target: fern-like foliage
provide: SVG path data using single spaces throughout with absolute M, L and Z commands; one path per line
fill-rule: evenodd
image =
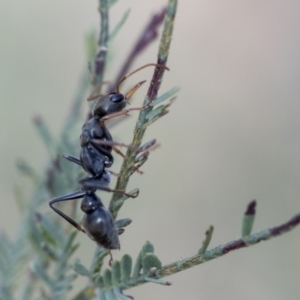
M 82 124 L 81 109 L 88 91 L 100 94 L 107 64 L 107 51 L 109 43 L 120 31 L 129 14 L 128 10 L 114 29 L 109 32 L 109 10 L 117 1 L 99 0 L 100 24 L 101 28 L 97 45 L 95 32 L 86 35 L 86 47 L 89 64 L 88 73 L 84 71 L 78 86 L 78 90 L 73 100 L 69 115 L 58 139 L 54 138 L 40 116 L 35 118 L 36 128 L 48 152 L 50 159 L 45 171 L 41 176 L 27 162 L 18 161 L 18 169 L 30 179 L 35 187 L 35 191 L 30 199 L 24 199 L 16 188 L 17 201 L 23 217 L 19 231 L 13 241 L 8 238 L 4 232 L 0 232 L 0 299 L 8 300 L 15 299 L 44 299 L 55 300 L 66 299 L 69 291 L 76 276 L 85 276 L 89 283 L 75 296 L 74 300 L 92 299 L 111 300 L 128 300 L 133 298 L 123 292 L 127 289 L 149 282 L 168 286 L 172 284 L 162 278 L 217 258 L 235 250 L 253 245 L 291 230 L 300 223 L 300 213 L 281 225 L 251 234 L 255 217 L 256 201 L 250 202 L 245 213 L 242 225 L 242 237 L 211 249 L 209 247 L 214 229 L 211 225 L 206 232 L 202 244 L 193 256 L 182 259 L 164 266 L 154 251 L 154 246 L 147 240 L 135 260 L 128 254 L 123 255 L 120 261 L 114 260 L 111 267 L 105 267 L 104 261 L 109 251 L 97 246 L 91 267 L 84 266 L 74 254 L 79 246 L 75 240 L 77 233 L 60 218 L 54 214 L 41 214 L 40 207 L 50 199 L 75 189 L 78 182 L 84 175 L 83 170 L 63 160 L 61 155 L 65 152 L 77 156 L 79 151 L 78 136 Z M 159 47 L 157 64 L 163 66 L 155 70 L 146 96 L 144 100 L 144 105 L 151 103 L 148 107 L 140 112 L 134 131 L 133 141 L 125 156 L 115 189 L 125 190 L 131 176 L 135 172 L 148 160 L 149 151 L 156 141 L 143 142 L 143 137 L 148 127 L 168 113 L 169 107 L 174 101 L 179 88 L 174 87 L 159 96 L 159 90 L 166 68 L 176 11 L 177 0 L 169 0 L 167 8 L 152 17 L 125 62 L 109 90 L 113 88 L 128 70 L 134 60 L 151 42 L 156 37 L 158 28 L 164 18 L 164 24 Z M 122 228 L 131 223 L 130 215 L 125 219 L 117 219 L 118 213 L 127 198 L 119 194 L 114 194 L 108 208 L 115 219 L 116 228 Z M 69 216 L 76 217 L 76 205 L 70 204 Z M 137 193 L 136 189 L 128 193 L 133 195 Z

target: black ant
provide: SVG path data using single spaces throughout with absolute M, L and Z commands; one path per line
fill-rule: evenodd
M 148 64 L 124 76 L 119 82 L 115 92 L 100 97 L 92 109 L 93 117 L 83 125 L 80 139 L 81 147 L 79 159 L 67 154 L 62 155 L 64 158 L 83 167 L 85 171 L 93 176 L 80 180 L 81 190 L 70 194 L 52 199 L 49 203 L 50 207 L 78 230 L 85 233 L 100 246 L 109 250 L 114 249 L 120 249 L 120 244 L 118 235 L 125 231 L 121 228 L 117 229 L 113 218 L 109 211 L 104 207 L 101 200 L 95 193 L 97 189 L 112 192 L 121 193 L 128 197 L 134 198 L 138 196 L 138 191 L 132 195 L 123 191 L 111 189 L 108 186 L 110 182 L 110 175 L 106 168 L 110 168 L 114 161 L 111 153 L 114 146 L 122 146 L 131 147 L 121 143 L 114 142 L 110 133 L 105 125 L 105 121 L 119 116 L 126 115 L 131 111 L 136 110 L 142 110 L 149 106 L 151 103 L 138 108 L 124 109 L 130 98 L 145 81 L 141 81 L 132 88 L 124 95 L 120 93 L 119 88 L 120 84 L 127 78 L 140 70 L 149 66 L 153 66 L 167 68 L 163 66 L 154 64 Z M 81 208 L 84 213 L 83 222 L 83 227 L 71 218 L 52 205 L 58 202 L 80 199 L 82 197 Z M 91 96 L 88 100 L 94 99 L 97 97 Z M 144 149 L 139 151 L 141 153 Z

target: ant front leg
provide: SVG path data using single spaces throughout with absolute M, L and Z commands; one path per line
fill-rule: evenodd
M 113 113 L 110 114 L 105 116 L 100 119 L 100 126 L 103 127 L 105 126 L 105 121 L 118 117 L 126 115 L 127 117 L 128 115 L 128 113 L 132 111 L 140 111 L 145 109 L 151 105 L 152 101 L 149 102 L 149 103 L 141 107 L 140 107 L 125 109 L 119 112 Z
M 54 203 L 61 202 L 71 200 L 76 200 L 82 198 L 86 193 L 83 191 L 79 191 L 63 196 L 52 199 L 49 203 L 49 206 L 58 214 L 68 222 L 76 228 L 76 229 L 85 233 L 85 231 L 82 226 L 75 221 L 71 218 L 53 206 Z
M 115 146 L 114 147 L 113 145 L 112 150 L 116 152 L 116 154 L 120 155 L 123 159 L 126 157 L 124 153 Z

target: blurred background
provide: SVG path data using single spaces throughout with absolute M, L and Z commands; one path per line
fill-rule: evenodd
M 179 3 L 177 16 L 168 64 L 171 70 L 166 74 L 160 93 L 176 85 L 182 88 L 169 114 L 149 128 L 145 139 L 157 138 L 162 146 L 152 154 L 143 169 L 145 175 L 133 175 L 129 188 L 140 187 L 139 199 L 126 201 L 119 217 L 131 217 L 133 222 L 121 238 L 122 251 L 114 253 L 117 259 L 127 252 L 135 257 L 147 239 L 155 245 L 155 252 L 164 264 L 192 255 L 198 251 L 208 225 L 215 225 L 211 248 L 240 236 L 242 216 L 249 201 L 257 198 L 258 206 L 254 231 L 280 224 L 300 211 L 300 120 L 299 116 L 300 72 L 299 1 L 206 1 L 187 0 Z M 64 122 L 86 61 L 84 42 L 84 35 L 92 29 L 99 30 L 98 1 L 44 0 L 11 1 L 2 0 L 0 14 L 1 47 L 0 52 L 1 149 L 0 164 L 0 228 L 13 237 L 17 230 L 21 218 L 14 200 L 13 187 L 23 181 L 15 166 L 17 158 L 23 158 L 42 174 L 47 161 L 47 152 L 32 123 L 33 116 L 41 115 L 57 138 Z M 174 286 L 166 287 L 149 284 L 127 291 L 137 299 L 273 299 L 299 299 L 300 287 L 300 228 L 285 235 L 247 249 L 240 250 L 208 263 L 180 273 L 169 278 Z M 127 8 L 131 8 L 129 19 L 109 49 L 113 57 L 108 68 L 106 79 L 113 78 L 150 16 L 160 10 L 167 1 L 157 0 L 149 1 L 122 0 L 111 9 L 111 27 L 118 22 Z M 112 129 L 115 139 L 127 143 L 131 140 L 135 115 L 129 120 Z M 79 233 L 80 249 L 74 256 L 89 264 L 95 247 L 94 243 Z M 156 60 L 158 39 L 136 62 L 132 69 Z M 143 79 L 151 80 L 152 70 L 144 70 L 128 80 L 128 87 Z M 146 86 L 135 98 L 134 105 L 140 105 Z M 43 211 L 50 213 L 46 198 Z M 26 193 L 31 194 L 30 186 L 23 185 Z M 76 286 L 77 290 L 86 283 L 82 281 Z M 119 159 L 113 169 L 118 172 Z M 110 196 L 105 196 L 105 206 Z

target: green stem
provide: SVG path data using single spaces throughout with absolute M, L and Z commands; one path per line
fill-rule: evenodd
M 138 277 L 131 277 L 128 282 L 119 284 L 118 287 L 119 289 L 123 290 L 138 286 L 150 282 L 146 278 L 150 278 L 158 281 L 160 279 L 164 277 L 169 276 L 204 263 L 225 255 L 232 251 L 251 246 L 255 245 L 262 241 L 266 241 L 273 238 L 290 231 L 300 224 L 300 213 L 292 218 L 286 222 L 280 225 L 267 229 L 258 232 L 250 235 L 244 238 L 240 238 L 236 240 L 227 243 L 206 251 L 202 254 L 197 254 L 192 256 L 169 264 L 150 272 L 147 276 L 143 275 L 139 275 Z M 79 295 L 74 298 L 74 300 L 78 300 L 83 299 L 78 296 L 86 292 L 84 291 L 91 288 L 89 287 L 83 290 Z M 166 286 L 170 284 L 169 282 L 165 282 Z
M 103 80 L 103 79 L 105 68 L 107 54 L 108 50 L 109 30 L 109 11 L 108 0 L 99 0 L 99 12 L 101 17 L 100 24 L 100 28 L 101 28 L 100 32 L 99 41 L 98 43 L 99 47 L 98 54 L 96 55 L 95 64 L 95 72 L 94 85 L 99 85 L 100 87 Z
M 195 255 L 189 258 L 184 259 L 167 265 L 155 271 L 153 274 L 155 278 L 160 278 L 171 275 L 184 270 L 220 257 L 232 251 L 251 246 L 257 244 L 262 241 L 265 241 L 282 234 L 290 231 L 294 228 L 300 224 L 300 212 L 288 221 L 278 226 L 273 227 L 250 235 L 246 237 L 235 240 L 206 251 L 204 254 L 199 255 Z
M 144 100 L 144 105 L 152 101 L 156 98 L 162 81 L 169 52 L 174 22 L 176 11 L 177 4 L 177 0 L 169 0 L 161 39 L 159 49 L 157 63 L 164 67 L 156 67 L 146 96 Z M 119 174 L 116 186 L 115 188 L 119 190 L 125 190 L 129 181 L 130 175 L 129 169 L 133 162 L 136 156 L 131 149 L 128 149 L 127 153 L 122 165 L 120 174 Z M 132 143 L 133 148 L 138 147 L 141 143 L 144 135 L 147 128 L 147 124 L 146 115 L 153 109 L 150 105 L 149 107 L 141 111 L 134 131 L 134 135 Z M 114 194 L 110 203 L 110 210 L 114 218 L 116 218 L 118 212 L 122 205 L 115 206 L 115 202 L 119 201 L 121 197 L 119 194 Z

